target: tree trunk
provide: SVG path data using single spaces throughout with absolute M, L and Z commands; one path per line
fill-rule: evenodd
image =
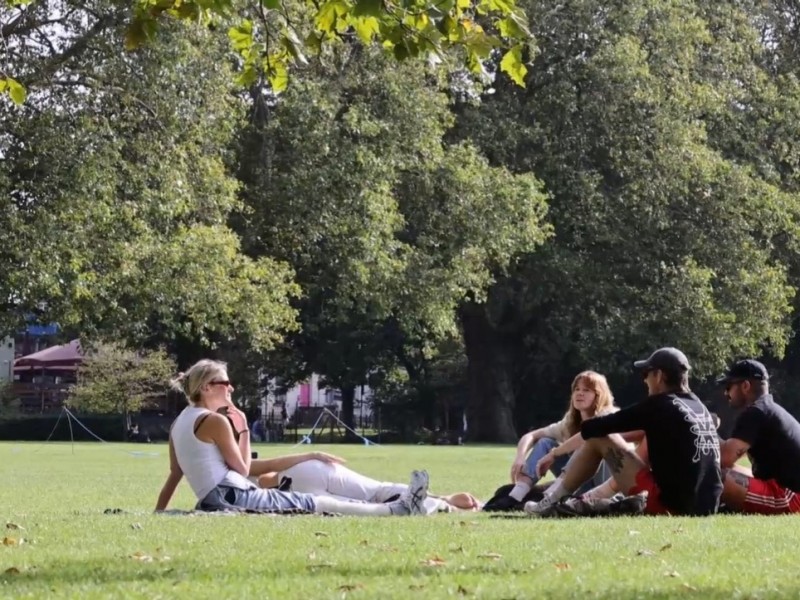
M 470 303 L 461 308 L 460 314 L 468 363 L 467 439 L 471 441 L 513 443 L 518 439 L 513 420 L 515 402 L 514 385 L 514 368 L 515 358 L 514 347 L 506 337 L 495 330 L 487 318 L 484 307 L 478 304 Z
M 355 430 L 354 410 L 355 386 L 351 385 L 346 385 L 341 387 L 341 395 L 342 401 L 340 418 L 341 418 L 345 425 L 354 430 Z M 347 430 L 345 434 L 345 438 L 350 441 L 357 439 L 357 436 L 351 431 Z

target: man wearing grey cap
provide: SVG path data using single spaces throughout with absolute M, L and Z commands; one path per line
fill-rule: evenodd
M 719 443 L 714 422 L 707 408 L 689 389 L 688 376 L 691 367 L 685 354 L 676 348 L 666 347 L 655 351 L 649 358 L 634 362 L 648 389 L 648 398 L 616 413 L 587 420 L 581 424 L 581 435 L 586 441 L 570 460 L 562 477 L 548 489 L 542 502 L 525 504 L 525 511 L 533 516 L 548 516 L 567 513 L 567 509 L 588 513 L 592 512 L 591 499 L 570 499 L 560 504 L 559 500 L 572 493 L 595 472 L 602 458 L 610 466 L 619 491 L 632 496 L 647 492 L 646 514 L 707 515 L 717 512 L 722 486 Z M 620 433 L 643 430 L 646 440 L 636 452 L 627 447 Z
M 736 421 L 730 438 L 722 443 L 722 468 L 727 470 L 722 500 L 731 509 L 748 513 L 779 514 L 800 512 L 800 423 L 782 407 L 776 403 L 769 391 L 769 375 L 765 366 L 757 361 L 748 359 L 735 362 L 717 382 L 723 385 L 731 407 L 744 409 Z M 752 472 L 735 464 L 744 454 L 748 454 L 752 467 Z

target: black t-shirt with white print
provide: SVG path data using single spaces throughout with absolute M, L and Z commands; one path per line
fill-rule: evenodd
M 693 393 L 671 393 L 651 396 L 645 400 L 612 414 L 587 420 L 582 423 L 581 432 L 584 439 L 638 430 L 644 430 L 647 439 L 649 458 L 653 476 L 661 491 L 661 503 L 674 514 L 691 515 L 704 515 L 713 514 L 717 511 L 722 487 L 719 441 L 713 419 L 704 404 Z
M 742 412 L 736 421 L 731 437 L 741 440 L 750 445 L 748 452 L 754 477 L 761 480 L 775 480 L 783 487 L 796 492 L 800 492 L 800 423 L 780 405 L 774 402 L 773 397 L 768 394 L 759 398 Z

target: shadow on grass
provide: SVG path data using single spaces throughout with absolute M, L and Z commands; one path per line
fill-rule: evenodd
M 206 567 L 195 563 L 167 562 L 136 563 L 132 561 L 113 565 L 107 560 L 61 562 L 51 567 L 32 567 L 17 573 L 0 573 L 0 585 L 13 585 L 17 592 L 44 587 L 55 590 L 73 586 L 83 589 L 94 586 L 94 592 L 102 592 L 104 587 L 130 583 L 151 583 L 166 589 L 186 583 L 199 590 L 230 586 L 231 578 L 240 581 L 243 587 L 259 586 L 265 592 L 273 585 L 280 587 L 281 582 L 326 579 L 334 586 L 341 580 L 361 581 L 369 587 L 371 579 L 396 578 L 403 589 L 408 581 L 430 581 L 431 585 L 454 585 L 464 573 L 454 565 L 438 568 L 421 565 L 399 564 L 395 566 L 316 564 L 308 564 L 294 571 L 261 565 L 248 565 L 230 570 L 221 565 Z M 628 587 L 609 574 L 608 589 L 586 589 L 586 585 L 567 588 L 553 580 L 551 586 L 541 581 L 531 581 L 528 572 L 509 569 L 498 563 L 471 566 L 467 572 L 470 577 L 480 576 L 482 585 L 492 586 L 492 579 L 511 581 L 522 590 L 490 596 L 505 600 L 526 600 L 532 597 L 530 586 L 537 585 L 536 598 L 591 598 L 617 600 L 682 598 L 727 599 L 742 596 L 743 589 L 734 584 L 716 587 L 694 586 L 677 579 L 657 590 L 643 588 L 633 583 Z M 765 590 L 759 590 L 743 596 L 766 598 L 797 597 L 798 589 L 794 582 L 786 582 Z M 436 590 L 430 589 L 431 594 L 437 596 Z

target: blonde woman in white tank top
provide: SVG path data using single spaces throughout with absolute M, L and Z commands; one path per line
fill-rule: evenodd
M 170 471 L 157 500 L 156 512 L 166 509 L 181 479 L 185 476 L 198 500 L 198 508 L 204 510 L 221 510 L 228 509 L 267 512 L 339 513 L 345 515 L 378 516 L 421 514 L 429 485 L 426 471 L 413 471 L 409 486 L 397 501 L 385 504 L 347 502 L 329 497 L 259 488 L 247 479 L 251 469 L 251 452 L 246 417 L 233 403 L 231 397 L 234 388 L 229 380 L 225 363 L 209 360 L 201 360 L 173 381 L 173 386 L 186 394 L 189 405 L 177 418 L 171 429 L 169 443 Z M 332 463 L 342 460 L 329 454 L 315 452 L 271 459 L 271 471 L 283 471 L 303 461 L 314 459 Z M 217 411 L 226 407 L 230 420 Z

